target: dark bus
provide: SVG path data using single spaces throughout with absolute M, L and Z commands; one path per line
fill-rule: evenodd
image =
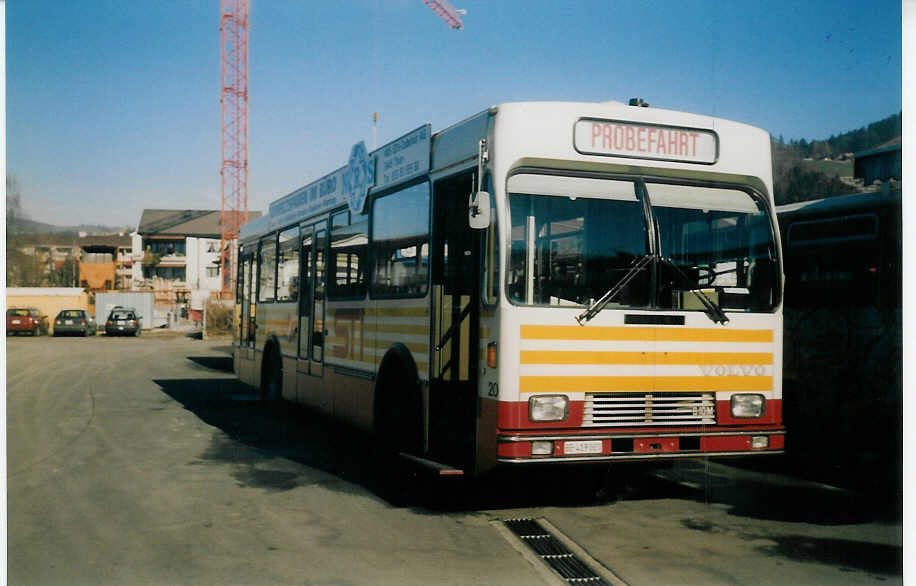
M 784 355 L 785 419 L 793 440 L 787 447 L 787 461 L 817 479 L 852 489 L 884 490 L 901 495 L 902 413 L 902 228 L 901 191 L 884 191 L 779 206 L 777 212 L 784 252 L 785 292 L 784 321 Z

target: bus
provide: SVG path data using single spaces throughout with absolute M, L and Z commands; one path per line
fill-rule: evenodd
M 886 188 L 882 190 L 777 206 L 785 259 L 786 293 L 785 298 L 784 383 L 789 395 L 785 405 L 785 417 L 793 429 L 793 448 L 788 456 L 789 464 L 815 479 L 848 488 L 887 491 L 888 502 L 897 502 L 901 486 L 902 404 L 902 192 Z M 828 442 L 822 433 L 828 429 L 835 432 Z
M 271 202 L 268 213 L 243 226 L 239 235 L 234 369 L 242 381 L 259 387 L 265 401 L 293 401 L 372 434 L 373 444 L 443 475 L 473 475 L 511 466 L 580 464 L 782 454 L 786 432 L 782 420 L 782 263 L 773 199 L 770 140 L 766 131 L 729 120 L 648 107 L 635 103 L 526 102 L 498 104 L 434 134 L 427 123 L 372 151 L 358 142 L 342 167 Z

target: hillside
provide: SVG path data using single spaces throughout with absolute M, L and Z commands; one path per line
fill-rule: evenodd
M 777 205 L 855 193 L 858 189 L 853 182 L 853 162 L 849 155 L 899 140 L 902 132 L 902 114 L 898 113 L 864 127 L 825 139 L 809 141 L 805 139 L 793 140 L 786 143 L 782 137 L 772 139 L 773 153 L 774 195 Z
M 7 217 L 7 234 L 59 234 L 70 233 L 74 234 L 83 233 L 93 235 L 114 234 L 130 232 L 133 228 L 117 227 L 112 227 L 97 225 L 88 225 L 84 224 L 73 226 L 58 226 L 19 217 Z

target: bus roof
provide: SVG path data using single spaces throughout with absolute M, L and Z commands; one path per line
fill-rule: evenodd
M 615 164 L 629 168 L 671 169 L 677 172 L 700 172 L 708 176 L 718 174 L 744 175 L 758 178 L 768 193 L 772 193 L 769 134 L 759 128 L 719 118 L 669 110 L 626 105 L 619 102 L 507 102 L 486 109 L 434 134 L 427 123 L 369 153 L 361 141 L 353 147 L 347 164 L 318 179 L 279 198 L 270 204 L 268 213 L 244 225 L 240 233 L 240 241 L 245 242 L 303 219 L 347 206 L 355 213 L 361 213 L 368 195 L 434 171 L 476 159 L 477 141 L 492 132 L 495 137 L 491 153 L 504 172 L 514 166 L 537 161 L 552 161 L 559 167 L 571 163 L 604 166 Z M 635 147 L 651 144 L 656 148 L 649 155 Z M 632 149 L 614 149 L 615 145 L 627 147 L 627 132 L 631 133 Z

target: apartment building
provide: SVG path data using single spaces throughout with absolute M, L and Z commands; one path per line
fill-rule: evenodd
M 221 210 L 182 210 L 144 209 L 137 230 L 132 236 L 132 271 L 133 289 L 153 291 L 157 308 L 178 312 L 199 310 L 206 299 L 219 293 L 222 286 L 220 274 Z M 260 212 L 249 212 L 249 220 L 261 216 Z

